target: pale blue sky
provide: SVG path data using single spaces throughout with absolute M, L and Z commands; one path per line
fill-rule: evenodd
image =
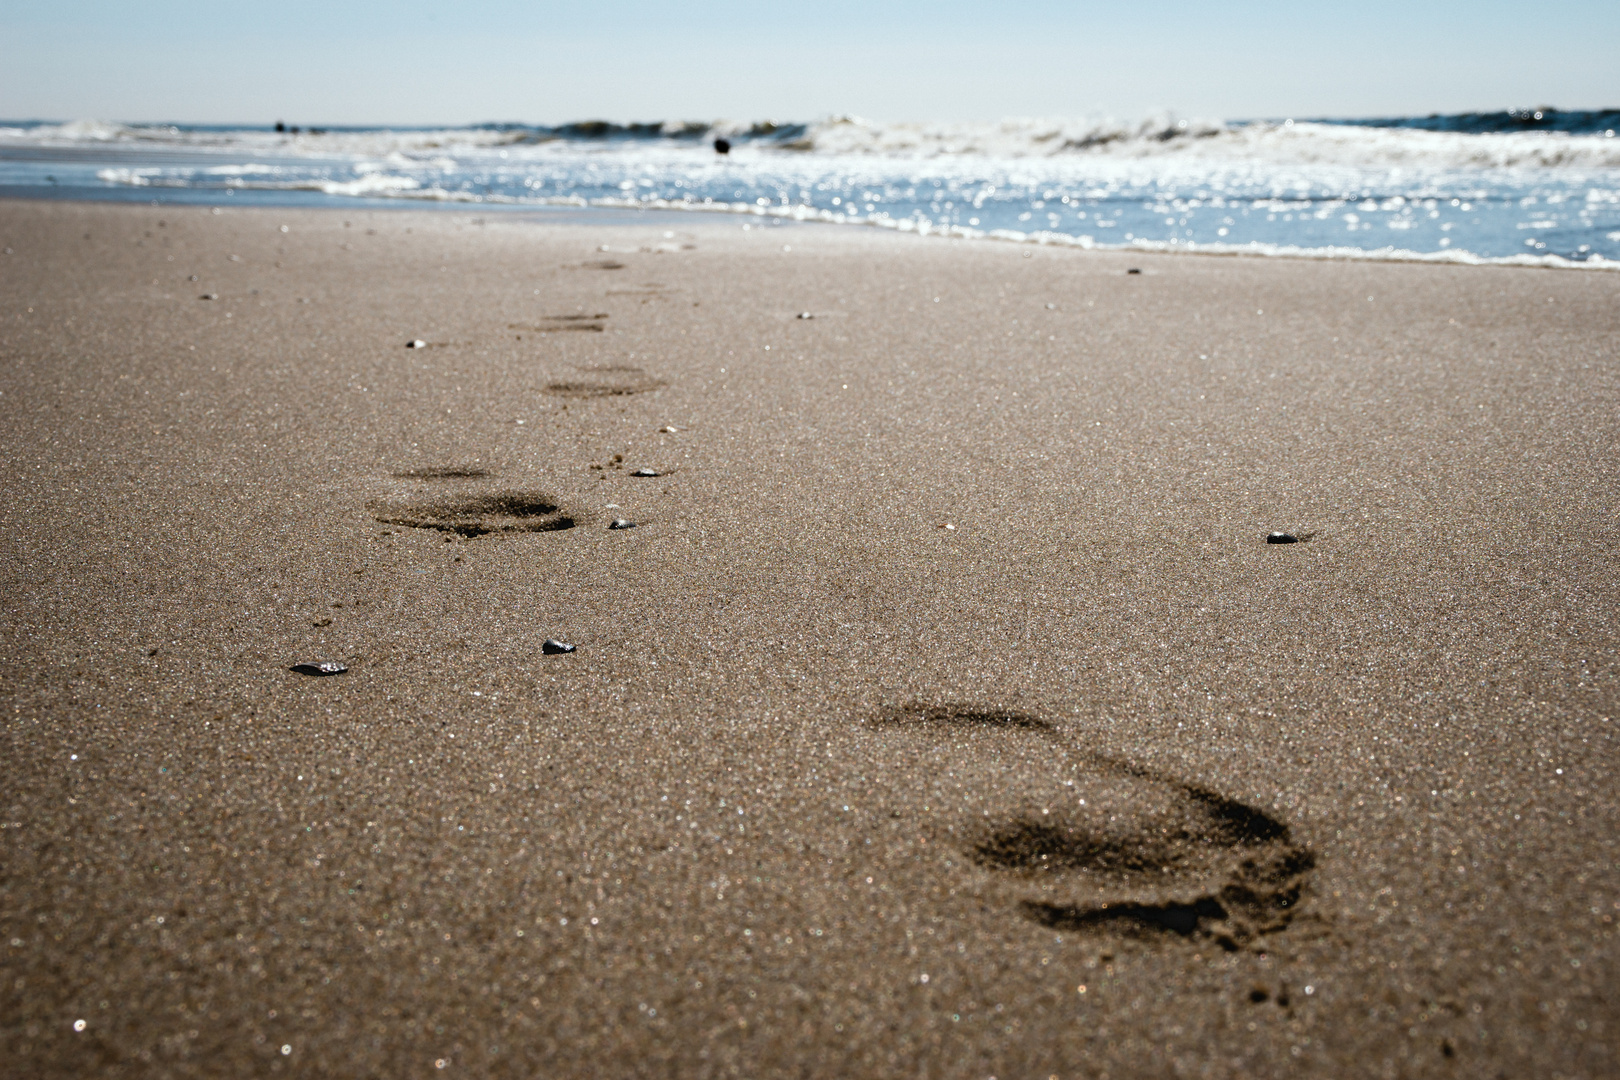
M 184 0 L 114 3 L 107 0 L 0 0 L 0 117 L 218 122 L 375 123 L 554 122 L 577 119 L 811 119 L 840 111 L 880 119 L 994 119 L 1006 116 L 1136 116 L 1164 108 L 1192 117 L 1412 114 L 1548 104 L 1569 108 L 1620 106 L 1620 2 L 1613 0 L 1445 3 L 1374 1 L 1332 6 L 1276 2 L 1211 5 L 1167 0 L 1105 4 L 1048 2 L 744 4 L 730 0 L 702 5 L 624 0 L 615 4 L 306 0 L 254 4 Z

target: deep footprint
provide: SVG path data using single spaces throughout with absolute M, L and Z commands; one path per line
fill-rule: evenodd
M 387 524 L 452 532 L 469 538 L 499 532 L 547 532 L 572 528 L 576 522 L 550 497 L 542 494 L 522 492 L 501 492 L 464 497 L 402 502 L 378 500 L 368 505 L 377 521 Z
M 1034 739 L 1051 746 L 1055 766 L 1068 765 L 1061 788 L 1051 788 L 1039 809 L 1005 811 L 954 825 L 947 830 L 969 859 L 1025 894 L 1016 901 L 1021 914 L 1044 925 L 1065 930 L 1212 938 L 1230 950 L 1287 927 L 1297 911 L 1315 858 L 1292 839 L 1287 824 L 1260 810 L 1200 786 L 1070 745 L 1047 720 L 1014 710 L 963 704 L 913 704 L 881 710 L 868 724 L 875 731 L 907 731 L 935 743 L 967 737 Z

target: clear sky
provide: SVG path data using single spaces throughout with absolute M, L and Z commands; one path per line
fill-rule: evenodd
M 843 112 L 884 120 L 987 120 L 1010 116 L 1138 116 L 1161 110 L 1208 118 L 1418 114 L 1545 104 L 1576 108 L 1620 106 L 1620 0 L 1317 3 L 1118 0 L 1114 3 L 982 2 L 659 3 L 635 0 L 596 4 L 483 0 L 285 0 L 250 4 L 225 0 L 0 0 L 0 117 L 148 121 L 424 124 L 506 120 L 548 123 L 580 119 L 810 119 Z

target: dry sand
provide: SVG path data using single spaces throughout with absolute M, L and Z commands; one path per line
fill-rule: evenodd
M 0 1072 L 7 1076 L 610 1077 L 1608 1077 L 1620 1071 L 1615 781 L 1620 274 L 1119 255 L 694 218 L 615 225 L 472 213 L 235 211 L 0 202 L 0 431 L 5 821 L 0 822 Z M 350 666 L 328 679 L 287 670 L 320 659 Z M 1272 528 L 1310 539 L 1268 546 Z

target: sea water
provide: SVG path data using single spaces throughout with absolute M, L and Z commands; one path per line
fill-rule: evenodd
M 680 211 L 894 229 L 920 234 L 1115 249 L 1529 264 L 1611 270 L 1620 266 L 1620 112 L 1534 111 L 1384 119 L 1244 122 L 1010 120 L 992 124 L 882 124 L 845 116 L 794 124 L 494 124 L 452 128 L 296 128 L 0 122 L 0 195 L 250 205 L 462 205 Z

